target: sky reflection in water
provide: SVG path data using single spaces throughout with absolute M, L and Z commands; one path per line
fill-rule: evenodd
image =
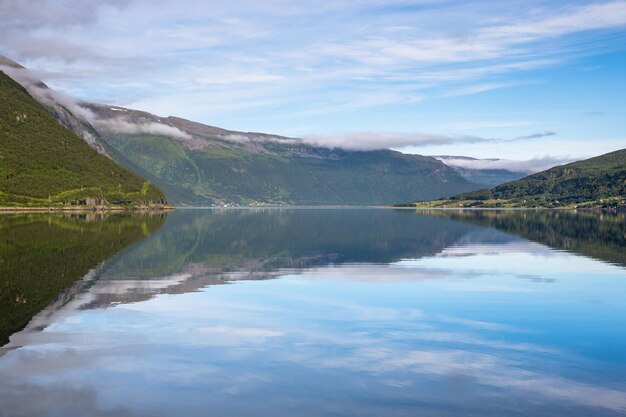
M 180 211 L 169 216 L 163 228 L 111 259 L 69 304 L 44 311 L 21 333 L 14 335 L 0 362 L 0 416 L 13 416 L 471 416 L 564 416 L 626 416 L 626 296 L 625 266 L 559 250 L 501 231 L 486 226 L 483 219 L 380 210 L 264 210 L 260 211 Z M 542 219 L 546 232 L 562 221 L 549 216 Z M 601 234 L 595 247 L 608 239 Z

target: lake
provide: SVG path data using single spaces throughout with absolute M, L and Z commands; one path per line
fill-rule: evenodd
M 0 216 L 0 373 L 0 416 L 76 417 L 117 416 L 626 416 L 626 221 L 624 214 L 560 211 L 422 211 L 379 209 L 277 209 L 203 210 L 181 209 L 170 214 L 134 215 L 5 214 Z

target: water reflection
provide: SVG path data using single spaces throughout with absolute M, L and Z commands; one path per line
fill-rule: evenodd
M 417 212 L 418 215 L 428 214 L 495 228 L 548 246 L 555 249 L 564 250 L 623 266 L 626 266 L 626 213 L 611 213 L 596 211 L 580 211 L 530 210 L 515 211 L 497 210 L 432 210 L 425 212 Z
M 521 222 L 518 212 L 492 223 L 460 213 L 431 214 L 385 210 L 243 210 L 239 211 L 179 211 L 170 215 L 163 227 L 102 265 L 88 288 L 82 287 L 67 305 L 42 312 L 37 325 L 11 337 L 13 350 L 0 358 L 0 415 L 49 416 L 204 416 L 208 415 L 287 416 L 490 416 L 542 415 L 618 416 L 626 414 L 626 334 L 622 329 L 625 315 L 626 273 L 612 255 L 603 262 L 590 258 L 591 252 L 554 250 L 547 240 L 527 240 L 500 225 Z M 606 245 L 605 235 L 617 236 L 622 224 L 596 222 L 602 232 L 579 232 L 584 245 L 570 241 L 575 248 Z M 559 233 L 553 217 L 544 216 L 528 225 Z
M 170 214 L 164 227 L 136 246 L 120 254 L 114 261 L 102 266 L 89 288 L 74 305 L 80 304 L 81 309 L 145 300 L 162 293 L 178 294 L 197 290 L 210 285 L 240 280 L 268 279 L 283 275 L 286 269 L 303 270 L 317 266 L 366 263 L 385 264 L 406 258 L 417 258 L 436 254 L 474 231 L 474 241 L 484 239 L 513 241 L 516 239 L 493 231 L 483 233 L 481 227 L 430 217 L 388 215 L 385 210 L 274 210 L 182 211 Z
M 23 327 L 33 316 L 56 298 L 60 306 L 75 294 L 61 292 L 77 280 L 97 275 L 97 269 L 89 273 L 122 249 L 148 235 L 151 230 L 156 230 L 164 222 L 164 217 L 159 215 L 104 215 L 92 213 L 88 214 L 0 214 L 0 346 L 8 342 L 8 336 Z

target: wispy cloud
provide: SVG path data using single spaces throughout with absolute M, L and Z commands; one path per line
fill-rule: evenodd
M 40 102 L 44 104 L 49 105 L 56 103 L 60 104 L 68 109 L 76 115 L 86 120 L 91 120 L 94 116 L 89 110 L 80 105 L 78 101 L 72 97 L 49 88 L 41 82 L 41 76 L 46 75 L 39 72 L 34 72 L 19 66 L 12 65 L 4 58 L 0 55 L 0 70 L 8 75 L 23 86 L 34 97 Z
M 488 91 L 511 94 L 527 85 L 550 83 L 538 72 L 583 58 L 622 48 L 622 38 L 626 23 L 626 0 L 569 2 L 529 0 L 512 8 L 509 3 L 417 0 L 381 0 L 325 2 L 312 7 L 309 2 L 284 0 L 217 2 L 211 0 L 183 1 L 175 5 L 164 0 L 106 0 L 98 2 L 38 0 L 26 2 L 0 1 L 0 51 L 37 70 L 45 69 L 44 80 L 59 90 L 82 99 L 136 107 L 157 113 L 176 115 L 240 130 L 264 129 L 278 133 L 290 131 L 297 125 L 316 126 L 316 133 L 340 130 L 370 130 L 375 121 L 381 125 L 378 130 L 441 131 L 424 124 L 431 112 L 448 113 L 449 123 L 459 121 L 459 113 L 432 102 L 471 99 Z M 538 128 L 561 131 L 560 126 L 542 126 Z M 459 138 L 439 142 L 458 144 Z M 477 132 L 467 131 L 460 136 L 472 136 Z M 397 118 L 405 125 L 397 128 Z
M 527 135 L 516 137 L 515 140 L 523 140 L 538 139 L 551 136 L 555 136 L 556 134 L 555 132 L 549 131 L 545 131 L 543 132 L 539 132 Z
M 393 148 L 398 149 L 409 147 L 421 147 L 461 144 L 469 144 L 508 143 L 538 139 L 556 135 L 555 132 L 547 131 L 511 138 L 486 137 L 469 135 L 449 135 L 418 133 L 384 132 L 372 132 L 364 131 L 333 134 L 315 135 L 310 135 L 303 137 L 306 142 L 317 146 L 332 147 L 359 150 L 372 150 Z M 546 157 L 523 162 L 519 161 L 507 161 L 503 160 L 493 161 L 485 160 L 449 159 L 450 164 L 473 164 L 477 166 L 484 162 L 503 166 L 507 164 L 513 167 L 515 162 L 519 162 L 519 166 L 543 166 L 554 161 L 551 157 Z
M 454 97 L 477 94 L 494 90 L 516 86 L 521 84 L 520 83 L 508 82 L 492 83 L 486 82 L 488 83 L 469 84 L 462 87 L 453 89 L 444 93 L 441 97 Z
M 559 165 L 573 161 L 575 158 L 564 156 L 560 157 L 547 156 L 539 158 L 527 160 L 485 159 L 475 159 L 448 157 L 447 158 L 437 157 L 447 165 L 457 167 L 471 169 L 502 169 L 517 172 L 523 172 L 532 173 L 541 171 Z
M 396 148 L 400 148 L 408 146 L 419 146 L 436 145 L 460 143 L 481 143 L 494 141 L 494 139 L 471 136 L 452 136 L 416 133 L 373 132 L 351 132 L 340 134 L 314 135 L 305 137 L 304 140 L 313 145 L 333 148 L 336 147 L 345 149 L 362 150 L 370 150 Z
M 465 33 L 443 36 L 432 35 L 428 36 L 410 36 L 399 39 L 390 37 L 374 36 L 346 44 L 331 44 L 326 48 L 329 53 L 349 57 L 364 64 L 385 65 L 399 62 L 444 63 L 473 62 L 497 58 L 526 57 L 534 55 L 528 47 L 530 43 L 549 38 L 554 38 L 573 33 L 599 29 L 608 29 L 626 25 L 626 2 L 620 0 L 611 2 L 590 4 L 576 7 L 562 7 L 557 10 L 544 9 L 534 10 L 534 13 L 501 19 L 495 19 L 495 23 L 482 21 L 483 25 L 470 29 Z
M 92 122 L 96 128 L 106 130 L 120 134 L 148 134 L 172 137 L 182 139 L 191 139 L 191 135 L 173 126 L 170 126 L 162 123 L 154 122 L 137 123 L 127 119 L 123 117 L 104 119 L 94 119 Z
M 432 2 L 407 2 L 423 6 L 398 15 L 393 8 L 398 1 L 337 2 L 313 8 L 306 2 L 273 0 L 260 4 L 248 1 L 219 4 L 207 1 L 195 2 L 175 7 L 163 1 L 149 2 L 142 0 L 108 0 L 94 3 L 74 1 L 60 3 L 49 0 L 39 0 L 26 3 L 0 1 L 0 11 L 3 17 L 1 49 L 29 62 L 65 62 L 66 67 L 94 68 L 97 63 L 113 75 L 124 74 L 127 70 L 141 71 L 142 76 L 173 76 L 179 68 L 213 65 L 213 75 L 192 79 L 208 86 L 284 80 L 293 85 L 305 85 L 312 79 L 327 80 L 329 73 L 333 79 L 343 81 L 364 76 L 381 82 L 390 79 L 411 81 L 418 78 L 435 82 L 445 79 L 476 79 L 487 73 L 521 71 L 525 68 L 553 65 L 559 58 L 530 47 L 533 43 L 592 30 L 617 28 L 626 25 L 626 3 L 622 0 L 568 7 L 530 4 L 527 9 L 513 16 L 506 9 L 479 2 L 471 6 L 462 3 L 442 5 Z M 507 81 L 487 81 L 464 87 L 468 90 L 480 91 L 510 85 Z M 454 27 L 461 16 L 468 19 L 460 30 Z M 307 77 L 296 76 L 300 68 L 307 68 Z M 456 63 L 470 64 L 464 67 L 437 66 Z M 317 21 L 316 29 L 306 25 L 307 21 Z M 489 7 L 491 14 L 483 14 Z
M 194 79 L 195 82 L 202 85 L 224 85 L 243 84 L 264 83 L 281 80 L 285 78 L 279 75 L 275 75 L 259 72 L 260 73 L 249 72 L 241 73 L 237 70 L 231 71 L 225 70 L 227 71 L 215 71 L 213 75 L 207 75 Z
M 538 121 L 528 120 L 496 120 L 492 121 L 476 121 L 464 122 L 450 123 L 443 126 L 450 129 L 459 130 L 491 129 L 516 128 L 530 126 L 538 124 Z

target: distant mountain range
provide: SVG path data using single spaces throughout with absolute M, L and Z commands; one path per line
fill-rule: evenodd
M 450 198 L 427 202 L 419 202 L 410 204 L 417 207 L 441 207 L 446 206 L 459 207 L 561 207 L 566 206 L 589 207 L 603 207 L 626 206 L 626 148 L 596 157 L 555 167 L 532 175 L 491 188 L 460 194 Z
M 408 155 L 389 150 L 369 151 L 351 151 L 312 146 L 299 139 L 256 133 L 230 131 L 174 117 L 163 118 L 144 112 L 123 108 L 90 104 L 86 107 L 94 114 L 97 120 L 94 125 L 107 145 L 116 151 L 112 156 L 121 164 L 149 178 L 164 189 L 170 200 L 178 204 L 243 204 L 346 205 L 391 203 L 400 201 L 408 195 L 428 199 L 476 189 L 481 187 L 464 179 L 452 169 L 434 158 L 416 155 Z
M 81 138 L 98 153 L 124 166 L 126 178 L 132 172 L 133 187 L 109 176 L 97 181 L 81 182 L 80 190 L 84 195 L 63 188 L 74 181 L 59 187 L 47 187 L 53 182 L 46 180 L 33 189 L 30 204 L 44 204 L 49 193 L 48 202 L 63 203 L 97 198 L 88 193 L 98 192 L 107 194 L 105 201 L 136 202 L 143 198 L 156 201 L 164 200 L 162 189 L 170 203 L 177 205 L 370 205 L 391 204 L 403 201 L 433 200 L 455 195 L 466 196 L 469 192 L 519 179 L 530 172 L 498 168 L 500 160 L 480 160 L 463 156 L 431 156 L 409 155 L 390 150 L 358 151 L 314 146 L 301 139 L 259 133 L 232 131 L 175 117 L 161 117 L 145 112 L 126 108 L 77 101 L 53 91 L 22 66 L 6 58 L 0 57 L 0 68 L 25 87 L 28 91 L 59 123 Z M 15 204 L 5 179 L 0 205 Z M 148 180 L 150 195 L 142 195 L 136 184 L 145 183 L 139 176 Z M 55 171 L 54 176 L 61 182 L 65 181 L 66 171 Z M 4 116 L 10 116 L 14 110 L 7 101 Z M 38 128 L 40 133 L 52 128 L 48 119 L 46 126 Z M 117 196 L 111 188 L 115 182 L 121 194 Z M 15 173 L 6 172 L 5 177 L 15 178 Z M 58 145 L 53 141 L 45 145 L 53 148 Z M 52 197 L 64 191 L 70 192 L 60 197 Z M 27 199 L 18 199 L 20 204 L 26 203 Z M 96 163 L 91 169 L 101 170 Z
M 25 87 L 64 126 L 83 139 L 100 154 L 107 156 L 134 173 L 145 178 L 163 190 L 170 202 L 179 205 L 264 205 L 268 204 L 327 205 L 389 204 L 409 199 L 432 199 L 478 189 L 482 186 L 467 180 L 452 168 L 432 157 L 404 154 L 390 150 L 356 151 L 313 146 L 300 139 L 257 133 L 231 131 L 175 117 L 161 117 L 148 113 L 119 107 L 80 102 L 56 93 L 21 66 L 7 58 L 1 58 L 0 66 Z
M 462 177 L 470 182 L 490 187 L 494 186 L 525 177 L 532 173 L 529 171 L 518 171 L 499 168 L 492 168 L 488 165 L 496 165 L 492 163 L 502 161 L 499 159 L 480 159 L 462 156 L 438 155 L 433 157 L 441 161 L 455 170 Z M 477 168 L 480 164 L 484 167 Z
M 109 206 L 141 206 L 165 203 L 164 193 L 144 179 L 132 173 L 96 151 L 83 140 L 59 124 L 55 118 L 20 85 L 0 70 L 0 206 L 39 207 L 51 207 L 72 205 Z

